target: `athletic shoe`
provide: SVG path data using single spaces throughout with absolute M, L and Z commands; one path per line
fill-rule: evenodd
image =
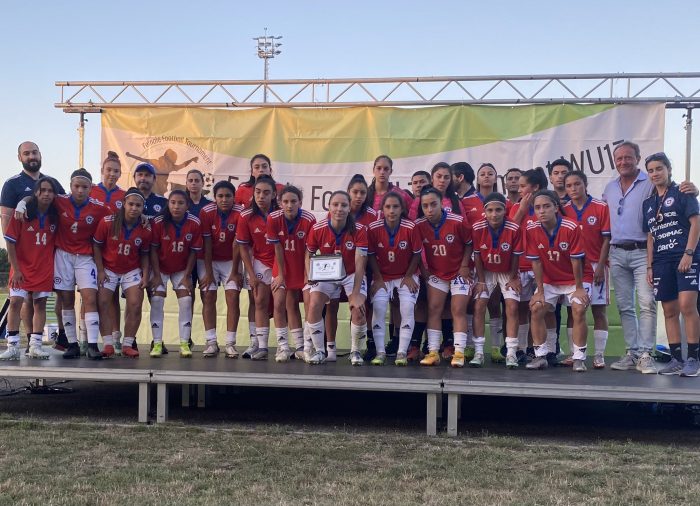
M 366 361 L 370 361 L 375 358 L 376 354 L 377 355 L 375 342 L 372 340 L 368 340 L 367 343 L 367 347 L 363 355 L 363 359 Z
M 258 351 L 258 347 L 257 344 L 252 344 L 247 348 L 245 349 L 242 355 L 242 358 L 246 359 L 250 359 L 254 353 Z
M 19 346 L 12 345 L 8 345 L 7 350 L 0 355 L 0 360 L 7 361 L 15 361 L 20 360 L 20 355 Z
M 693 358 L 688 358 L 685 362 L 682 370 L 679 376 L 686 377 L 694 377 L 698 376 L 700 368 L 700 363 L 697 359 Z
M 505 361 L 506 367 L 506 368 L 510 369 L 514 369 L 518 367 L 519 363 L 517 355 L 513 353 L 507 353 Z
M 630 352 L 628 352 L 617 361 L 612 363 L 610 367 L 611 370 L 625 371 L 634 369 L 636 365 L 636 361 Z
M 572 370 L 575 372 L 585 372 L 587 369 L 585 363 L 585 361 L 580 359 L 574 359 L 572 365 Z
M 179 353 L 181 358 L 191 358 L 192 356 L 192 352 L 188 342 L 180 342 L 180 346 L 179 347 L 180 351 Z
M 291 357 L 297 360 L 305 361 L 305 355 L 303 347 L 296 349 Z
M 103 357 L 102 353 L 99 349 L 97 344 L 95 343 L 91 343 L 90 345 L 89 343 L 86 352 L 86 357 L 91 360 L 101 360 Z
M 420 365 L 427 366 L 435 366 L 439 365 L 441 360 L 438 351 L 431 351 L 420 361 Z
M 450 342 L 446 344 L 445 344 L 443 349 L 442 352 L 442 358 L 446 360 L 450 360 L 454 354 L 455 353 L 455 349 L 454 345 Z
M 114 345 L 114 352 L 115 356 L 122 356 L 122 351 L 123 347 L 121 341 L 119 340 L 115 340 Z
M 526 350 L 526 361 L 529 362 L 530 362 L 536 358 L 536 353 L 535 355 L 534 347 L 527 347 Z
M 275 362 L 282 363 L 290 361 L 288 360 L 295 354 L 287 347 L 278 347 L 275 357 Z
M 573 366 L 574 360 L 572 355 L 570 355 L 565 358 L 559 362 L 559 366 L 571 367 Z
M 42 345 L 30 345 L 29 352 L 28 354 L 29 358 L 40 359 L 49 359 L 50 355 L 48 352 L 43 349 Z
M 307 362 L 308 364 L 315 365 L 323 364 L 326 360 L 326 355 L 323 351 L 319 350 L 311 353 Z
M 115 349 L 113 345 L 105 345 L 102 350 L 102 354 L 104 358 L 109 358 L 115 355 Z
M 151 347 L 150 354 L 151 357 L 157 358 L 162 356 L 163 354 L 163 347 L 162 342 L 154 342 Z
M 63 359 L 76 359 L 80 357 L 80 348 L 77 342 L 73 343 L 69 343 L 67 348 L 63 355 Z
M 325 362 L 336 362 L 337 360 L 337 351 L 335 347 L 327 350 Z
M 398 352 L 395 360 L 394 365 L 399 366 L 407 366 L 409 361 L 406 354 L 399 352 Z
M 657 370 L 654 364 L 653 358 L 651 356 L 649 352 L 644 352 L 640 357 L 637 362 L 636 369 L 643 374 L 656 374 Z
M 388 353 L 377 353 L 377 355 L 372 359 L 371 364 L 372 365 L 381 366 L 385 365 L 386 360 Z
M 594 369 L 604 369 L 606 366 L 605 360 L 603 355 L 601 354 L 595 354 L 593 360 L 593 365 Z
M 362 356 L 359 351 L 355 351 L 350 353 L 350 361 L 353 366 L 362 366 L 364 363 Z
M 399 341 L 399 339 L 395 337 L 392 337 L 389 341 L 386 346 L 386 355 L 392 357 L 396 355 L 398 351 Z
M 129 358 L 138 358 L 139 356 L 139 351 L 132 346 L 123 346 L 122 349 L 122 356 Z
M 260 348 L 252 354 L 250 358 L 251 360 L 256 361 L 264 361 L 268 359 L 268 349 L 266 348 Z
M 415 361 L 419 361 L 421 352 L 419 346 L 415 344 L 411 344 L 408 349 L 408 351 L 406 355 L 405 353 L 406 360 L 411 362 Z M 397 361 L 398 359 L 398 353 L 397 355 Z
M 163 342 L 162 341 L 160 342 L 161 348 L 161 352 L 159 356 L 168 354 L 168 350 Z M 152 351 L 154 347 L 154 341 L 151 341 L 150 348 Z M 136 341 L 134 341 L 134 345 L 133 345 L 136 350 L 137 348 L 138 350 Z
M 215 342 L 211 342 L 206 344 L 206 346 L 202 353 L 203 357 L 207 358 L 216 357 L 220 351 L 219 348 L 218 344 Z
M 66 351 L 69 345 L 65 332 L 61 332 L 59 331 L 56 338 L 55 339 L 54 349 L 58 351 Z
M 535 357 L 532 361 L 526 364 L 526 369 L 535 370 L 539 370 L 547 368 L 549 364 L 545 356 L 538 356 L 540 357 Z
M 666 346 L 657 343 L 654 357 L 656 361 L 665 363 L 670 361 L 671 357 L 670 349 Z
M 547 360 L 549 366 L 555 367 L 559 365 L 559 361 L 557 357 L 557 354 L 553 352 L 549 352 L 546 356 L 546 360 Z
M 476 367 L 478 368 L 483 366 L 485 361 L 484 354 L 482 353 L 476 352 L 474 357 L 473 359 L 469 361 L 469 366 L 472 367 Z
M 658 374 L 663 375 L 680 375 L 684 368 L 684 364 L 673 357 L 672 357 L 671 361 L 667 363 L 665 367 L 658 371 Z
M 239 353 L 235 345 L 233 344 L 226 344 L 225 347 L 225 354 L 226 358 L 236 359 L 239 358 Z
M 465 349 L 464 353 L 465 357 L 465 360 L 470 360 L 474 358 L 475 352 L 475 347 L 473 346 L 466 346 Z
M 519 349 L 516 353 L 518 364 L 526 364 L 528 360 L 528 356 L 524 351 L 520 350 Z
M 88 342 L 86 341 L 79 341 L 79 346 L 80 356 L 86 356 L 87 354 L 88 346 Z
M 463 352 L 455 351 L 450 363 L 451 367 L 458 368 L 460 368 L 464 367 L 465 361 L 465 357 Z
M 506 362 L 504 357 L 501 353 L 500 347 L 496 346 L 492 346 L 491 351 L 491 362 L 494 363 L 502 363 Z

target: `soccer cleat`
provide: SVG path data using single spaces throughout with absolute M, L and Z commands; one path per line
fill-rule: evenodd
M 420 365 L 427 366 L 435 366 L 439 365 L 441 360 L 438 351 L 431 351 L 420 361 Z
M 475 352 L 475 347 L 473 346 L 469 346 L 465 347 L 464 356 L 465 354 L 465 360 L 470 360 L 474 358 Z
M 568 356 L 559 362 L 559 365 L 562 366 L 568 367 L 572 367 L 574 362 L 573 356 L 570 355 Z
M 66 351 L 69 344 L 65 332 L 59 331 L 55 340 L 54 349 L 58 351 Z
M 355 351 L 350 353 L 350 359 L 351 365 L 356 366 L 362 366 L 364 363 L 362 356 L 359 351 Z
M 75 343 L 69 343 L 67 348 L 63 355 L 63 359 L 76 359 L 80 357 L 80 349 L 78 343 L 74 342 Z
M 601 354 L 595 354 L 593 360 L 593 368 L 596 369 L 604 369 L 606 366 L 604 356 Z
M 386 355 L 392 357 L 396 355 L 398 351 L 399 341 L 400 340 L 396 337 L 392 337 L 389 341 L 386 346 Z
M 559 360 L 556 353 L 552 352 L 548 352 L 546 356 L 546 360 L 547 360 L 549 366 L 555 367 L 559 365 Z
M 319 351 L 311 352 L 308 360 L 307 361 L 308 364 L 315 365 L 323 364 L 326 360 L 326 353 L 321 350 L 317 350 Z
M 220 350 L 218 345 L 216 342 L 212 341 L 213 342 L 208 342 L 205 348 L 202 353 L 203 357 L 207 358 L 216 357 L 218 354 Z
M 79 348 L 80 356 L 85 356 L 87 355 L 88 345 L 87 341 L 79 341 Z
M 257 344 L 251 343 L 248 348 L 245 349 L 242 355 L 242 358 L 247 359 L 251 359 L 252 355 L 259 350 Z
M 549 364 L 546 357 L 542 356 L 537 356 L 530 362 L 526 365 L 526 369 L 535 370 L 539 370 L 547 368 Z
M 479 352 L 475 352 L 474 358 L 469 361 L 469 366 L 479 368 L 483 366 L 485 361 L 484 354 Z
M 156 358 L 161 357 L 163 354 L 163 347 L 162 342 L 153 342 L 152 345 L 150 352 L 150 356 Z
M 122 356 L 129 358 L 138 358 L 139 356 L 139 351 L 132 346 L 123 346 L 121 352 Z
M 682 371 L 680 372 L 680 376 L 685 377 L 694 377 L 698 376 L 700 368 L 700 363 L 697 359 L 693 358 L 688 358 L 685 362 Z
M 250 359 L 254 361 L 263 361 L 268 359 L 268 349 L 264 348 L 259 348 L 251 355 Z
M 395 360 L 394 365 L 399 366 L 406 366 L 408 365 L 408 361 L 407 354 L 402 353 L 398 352 Z
M 43 349 L 42 345 L 30 345 L 28 356 L 29 358 L 40 359 L 49 359 L 50 355 L 48 352 Z
M 168 350 L 165 345 L 162 341 L 160 342 L 161 346 L 161 355 L 165 355 L 168 354 Z M 154 347 L 154 341 L 151 341 L 150 347 L 151 351 Z M 134 345 L 133 345 L 136 350 L 137 348 L 138 350 L 136 341 L 134 341 Z
M 226 344 L 225 347 L 225 354 L 226 358 L 234 359 L 238 359 L 239 357 L 239 353 L 235 345 L 233 344 Z
M 444 347 L 442 353 L 442 358 L 446 360 L 450 360 L 454 354 L 455 352 L 455 348 L 453 344 L 451 343 L 447 343 Z
M 371 340 L 368 339 L 367 343 L 367 347 L 363 355 L 363 359 L 367 361 L 370 361 L 374 359 L 377 353 L 376 350 L 375 341 Z
M 522 350 L 518 350 L 516 353 L 517 360 L 519 365 L 522 364 L 526 364 L 528 360 L 528 355 Z
M 288 362 L 294 354 L 288 347 L 278 347 L 275 357 L 275 362 L 281 363 Z
M 496 346 L 492 346 L 491 351 L 491 362 L 494 363 L 502 363 L 506 362 L 504 357 L 501 353 L 501 351 L 500 347 Z
M 192 352 L 188 343 L 189 342 L 180 342 L 180 351 L 179 353 L 181 358 L 191 358 L 192 356 Z
M 371 365 L 381 366 L 385 365 L 386 359 L 388 354 L 386 353 L 377 353 L 377 354 L 371 361 Z
M 458 368 L 460 368 L 464 367 L 465 361 L 465 357 L 463 352 L 455 351 L 450 363 L 451 367 Z
M 0 355 L 0 360 L 7 361 L 16 361 L 20 360 L 20 355 L 19 346 L 12 345 L 8 345 L 7 350 Z
M 99 349 L 97 344 L 95 343 L 89 343 L 86 352 L 86 357 L 91 360 L 101 360 L 103 357 L 102 353 Z
M 644 352 L 640 357 L 637 362 L 636 369 L 643 374 L 657 374 L 657 370 L 654 364 L 653 358 L 651 356 L 649 352 Z
M 123 348 L 122 344 L 120 340 L 115 340 L 114 343 L 114 352 L 115 356 L 122 356 L 122 352 Z
M 105 345 L 102 350 L 102 354 L 104 358 L 109 358 L 115 355 L 115 349 L 113 345 Z
M 612 363 L 610 367 L 611 370 L 625 371 L 634 369 L 636 365 L 636 361 L 630 352 L 628 352 L 617 361 Z
M 662 375 L 680 375 L 684 368 L 684 364 L 673 357 L 672 357 L 671 361 L 667 363 L 667 365 L 657 372 Z
M 519 363 L 517 355 L 514 353 L 507 353 L 505 360 L 505 362 L 506 368 L 510 369 L 514 369 L 518 367 Z
M 408 349 L 408 351 L 405 355 L 406 360 L 411 362 L 419 360 L 421 352 L 419 346 L 415 344 L 411 344 Z M 398 358 L 398 353 L 397 355 L 397 360 Z
M 575 372 L 585 372 L 587 369 L 585 363 L 585 361 L 580 359 L 574 359 L 572 365 L 572 370 Z
M 303 347 L 300 347 L 295 350 L 292 356 L 293 359 L 304 361 L 305 359 L 305 355 Z

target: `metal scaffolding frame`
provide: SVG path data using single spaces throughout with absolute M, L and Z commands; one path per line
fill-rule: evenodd
M 60 91 L 60 100 L 54 105 L 67 113 L 79 113 L 80 167 L 83 160 L 84 115 L 112 108 L 229 108 L 394 106 L 407 107 L 454 105 L 602 104 L 664 103 L 666 108 L 686 108 L 686 173 L 689 178 L 692 120 L 692 110 L 700 101 L 700 72 L 680 73 L 628 73 L 415 77 L 331 79 L 228 80 L 214 81 L 59 81 L 54 84 Z

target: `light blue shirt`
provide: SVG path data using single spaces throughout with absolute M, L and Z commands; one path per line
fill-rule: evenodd
M 646 173 L 640 170 L 639 175 L 623 195 L 619 177 L 607 184 L 603 193 L 603 200 L 607 202 L 610 210 L 611 232 L 611 244 L 619 244 L 627 242 L 639 242 L 647 240 L 647 235 L 643 229 L 643 201 L 650 196 L 654 188 Z

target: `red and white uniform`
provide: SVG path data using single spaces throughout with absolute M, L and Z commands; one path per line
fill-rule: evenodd
M 473 224 L 485 217 L 483 200 L 484 198 L 480 193 L 476 192 L 461 198 L 461 204 L 463 208 L 465 217 L 467 217 L 468 223 Z
M 381 203 L 385 195 L 389 192 L 397 194 L 402 198 L 406 207 L 406 211 L 410 209 L 413 201 L 413 199 L 406 191 L 395 185 L 392 185 L 388 192 L 380 193 L 375 192 L 374 201 L 371 205 L 372 208 L 379 213 L 381 213 Z
M 126 192 L 118 186 L 111 190 L 109 190 L 101 183 L 92 186 L 89 197 L 100 202 L 104 205 L 113 213 L 119 210 L 123 205 L 123 201 Z
M 462 204 L 460 202 L 460 207 L 457 211 L 452 209 L 452 202 L 448 197 L 443 197 L 442 202 L 442 208 L 447 211 L 456 214 L 466 217 L 464 211 Z M 416 221 L 418 217 L 418 211 L 420 204 L 420 197 L 413 200 L 409 210 L 408 216 L 411 221 Z
M 114 215 L 108 215 L 101 220 L 92 241 L 101 245 L 102 260 L 107 278 L 104 284 L 105 288 L 115 292 L 117 286 L 121 286 L 125 290 L 140 283 L 143 275 L 141 271 L 141 257 L 149 253 L 152 237 L 150 225 L 144 226 L 139 218 L 135 226 L 129 228 L 124 224 L 116 238 L 113 234 Z
M 305 258 L 307 240 L 316 221 L 315 216 L 310 212 L 300 209 L 296 219 L 290 222 L 285 216 L 283 210 L 277 210 L 270 214 L 267 221 L 266 240 L 271 244 L 281 243 L 284 254 L 285 285 L 288 290 L 301 290 L 304 286 Z M 276 260 L 273 266 L 272 276 L 276 277 L 280 272 Z
M 356 223 L 367 227 L 373 222 L 379 219 L 379 213 L 373 208 L 368 206 L 364 212 L 358 215 L 354 216 Z M 328 216 L 330 219 L 330 212 Z
M 99 223 L 103 217 L 109 214 L 109 209 L 98 201 L 91 199 L 86 200 L 81 206 L 76 206 L 71 196 L 61 195 L 56 195 L 54 203 L 59 215 L 58 235 L 56 244 L 57 248 L 74 255 L 87 255 L 92 256 L 92 239 Z
M 187 212 L 181 222 L 177 224 L 165 221 L 163 216 L 157 216 L 152 223 L 152 246 L 158 249 L 159 266 L 161 273 L 169 275 L 182 272 L 186 267 L 191 250 L 197 252 L 202 249 L 202 241 L 200 220 Z
M 244 182 L 239 185 L 235 193 L 234 203 L 244 208 L 249 208 L 251 205 L 254 193 L 254 185 L 247 182 Z M 278 198 L 281 194 L 281 190 L 286 186 L 280 183 L 276 183 L 276 190 Z
M 214 279 L 208 287 L 202 287 L 203 290 L 216 290 L 218 285 L 224 286 L 224 290 L 241 290 L 234 281 L 229 281 L 233 263 L 232 257 L 236 231 L 242 207 L 234 204 L 233 208 L 226 214 L 220 212 L 215 203 L 209 203 L 200 210 L 199 217 L 201 224 L 202 238 L 210 237 L 212 250 L 212 272 Z M 204 253 L 203 249 L 198 254 L 197 264 L 198 278 L 203 279 L 206 273 L 206 267 L 204 261 Z
M 368 236 L 368 254 L 375 257 L 384 281 L 399 280 L 404 277 L 414 254 L 420 254 L 423 249 L 420 235 L 414 223 L 406 219 L 401 220 L 396 230 L 392 232 L 388 229 L 384 218 L 370 224 L 367 232 Z
M 250 208 L 246 208 L 240 215 L 236 236 L 236 241 L 243 245 L 250 246 L 252 252 L 254 273 L 256 277 L 266 284 L 271 284 L 272 280 L 272 269 L 275 259 L 274 250 L 267 242 L 266 234 L 267 232 L 267 220 L 269 216 L 264 216 Z
M 530 207 L 523 217 L 519 224 L 522 236 L 522 248 L 525 254 L 521 255 L 519 261 L 520 280 L 521 282 L 520 301 L 525 302 L 530 300 L 536 288 L 536 285 L 531 261 L 527 257 L 527 236 L 526 231 L 528 226 L 532 223 L 536 223 L 537 219 L 534 213 L 534 209 Z M 512 221 L 520 207 L 520 203 L 515 203 L 508 214 L 508 216 Z
M 26 298 L 29 292 L 33 293 L 35 298 L 47 297 L 53 289 L 54 275 L 54 263 L 48 259 L 53 258 L 57 231 L 57 225 L 50 223 L 48 216 L 38 216 L 30 221 L 19 221 L 15 219 L 13 213 L 7 230 L 4 235 L 6 241 L 15 244 L 17 254 L 17 258 L 24 281 L 20 289 L 10 288 L 10 296 L 20 296 Z M 10 268 L 10 278 L 14 271 Z
M 506 286 L 510 282 L 509 276 L 513 256 L 521 256 L 523 252 L 522 232 L 519 226 L 510 220 L 505 219 L 500 229 L 496 230 L 490 227 L 486 219 L 482 219 L 474 223 L 472 230 L 474 253 L 480 257 L 484 272 L 488 294 L 481 293 L 480 297 L 486 298 L 490 296 L 498 284 L 504 297 L 519 300 L 519 296 L 513 290 Z

